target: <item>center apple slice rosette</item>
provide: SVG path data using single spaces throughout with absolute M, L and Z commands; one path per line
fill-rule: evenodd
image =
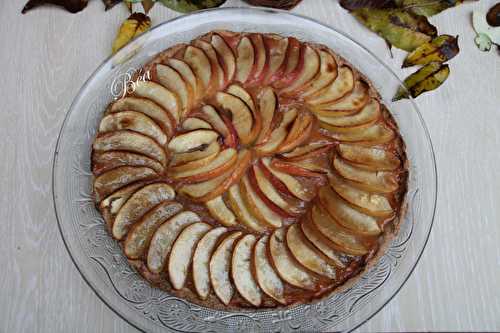
M 394 121 L 368 80 L 346 61 L 324 46 L 272 34 L 213 31 L 186 44 L 178 44 L 158 54 L 140 70 L 141 74 L 149 70 L 151 80 L 138 83 L 128 95 L 111 103 L 101 121 L 92 149 L 95 201 L 112 235 L 120 244 L 131 265 L 154 286 L 195 303 L 219 309 L 270 308 L 310 302 L 328 295 L 355 278 L 383 251 L 383 246 L 398 228 L 406 188 L 408 168 L 403 142 Z

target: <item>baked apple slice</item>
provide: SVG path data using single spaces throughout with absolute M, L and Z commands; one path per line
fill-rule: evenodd
M 336 268 L 329 263 L 328 259 L 313 247 L 303 234 L 298 224 L 289 225 L 286 235 L 286 242 L 291 253 L 299 263 L 308 269 L 320 275 L 330 279 L 335 279 L 336 275 Z
M 254 268 L 256 280 L 263 292 L 275 300 L 284 305 L 287 304 L 284 294 L 284 285 L 282 281 L 275 271 L 269 259 L 269 256 L 267 252 L 269 236 L 263 236 L 255 244 L 252 261 Z
M 206 206 L 208 210 L 212 217 L 219 221 L 222 225 L 227 226 L 232 226 L 237 225 L 236 217 L 233 213 L 227 206 L 222 197 L 223 196 L 218 196 L 206 202 Z
M 198 159 L 187 162 L 179 165 L 173 166 L 170 167 L 168 171 L 171 173 L 180 173 L 186 171 L 194 170 L 198 168 L 201 168 L 205 166 L 211 162 L 219 155 L 220 149 L 218 148 L 213 150 L 213 152 L 205 156 Z M 192 153 L 196 153 L 200 151 L 194 151 L 196 152 L 192 152 Z M 188 153 L 182 153 L 185 154 L 190 154 Z M 208 144 L 207 148 L 210 146 Z M 212 143 L 216 143 L 218 142 L 214 142 Z
M 154 233 L 158 228 L 162 224 L 167 220 L 182 210 L 182 205 L 178 203 L 169 201 L 163 201 L 148 212 L 130 229 L 123 244 L 123 248 L 126 256 L 130 259 L 139 259 L 146 251 L 152 238 Z
M 323 186 L 319 191 L 319 199 L 322 205 L 338 223 L 355 233 L 362 236 L 375 236 L 381 233 L 381 230 L 377 222 L 377 219 L 369 215 L 367 215 L 355 209 L 346 202 L 329 186 Z
M 386 143 L 394 139 L 395 135 L 394 131 L 380 121 L 370 126 L 366 127 L 341 128 L 322 123 L 321 127 L 328 130 L 328 135 L 332 138 L 342 142 L 356 142 L 364 145 L 373 146 Z
M 331 117 L 318 115 L 318 119 L 322 122 L 333 126 L 340 127 L 354 127 L 370 125 L 377 121 L 381 116 L 381 110 L 379 102 L 375 99 L 372 98 L 359 112 L 350 115 L 342 116 L 337 116 Z
M 234 247 L 231 264 L 231 275 L 238 293 L 247 301 L 254 306 L 259 307 L 262 302 L 262 293 L 252 274 L 251 263 L 252 251 L 257 239 L 253 234 L 248 234 L 239 239 Z
M 318 281 L 316 277 L 312 275 L 298 264 L 293 257 L 286 245 L 286 237 L 284 228 L 279 229 L 276 229 L 270 237 L 269 244 L 269 251 L 274 265 L 280 277 L 287 282 L 292 285 L 299 288 L 309 290 L 316 290 Z
M 127 151 L 145 155 L 146 156 L 155 159 L 163 165 L 166 165 L 167 157 L 163 148 L 155 141 L 149 137 L 138 133 L 127 130 L 121 130 L 98 135 L 93 144 L 93 148 L 95 152 L 104 152 L 116 150 L 123 151 Z
M 302 67 L 303 63 L 303 56 L 301 59 L 301 43 L 297 39 L 292 37 L 288 37 L 288 45 L 285 57 L 285 62 L 284 67 L 282 71 L 280 71 L 279 75 L 275 75 L 276 79 L 273 85 L 278 88 L 283 88 L 290 84 L 296 77 Z
M 252 44 L 254 48 L 254 63 L 251 74 L 251 77 L 248 78 L 250 84 L 258 84 L 262 81 L 267 59 L 266 50 L 263 39 L 262 34 L 257 33 L 255 34 L 251 34 L 250 37 Z
M 300 95 L 303 98 L 310 96 L 332 83 L 336 78 L 338 74 L 337 69 L 337 63 L 335 59 L 331 53 L 327 51 L 323 50 L 319 50 L 320 65 L 319 72 L 303 89 Z
M 339 254 L 336 250 L 337 246 L 320 233 L 313 223 L 309 220 L 303 220 L 300 225 L 302 231 L 305 236 L 310 242 L 312 244 L 335 264 L 339 268 L 345 268 L 345 265 L 340 258 Z
M 321 205 L 316 204 L 312 206 L 311 215 L 311 219 L 315 226 L 323 235 L 342 249 L 343 252 L 354 255 L 364 255 L 369 251 L 360 240 L 338 224 L 325 210 Z
M 115 218 L 115 217 L 125 202 L 139 189 L 145 185 L 145 182 L 139 181 L 126 186 L 125 186 L 114 192 L 101 201 L 99 203 L 99 209 L 102 213 L 104 219 L 110 231 Z
M 176 179 L 182 179 L 188 182 L 200 182 L 212 178 L 216 177 L 220 175 L 232 167 L 237 160 L 237 154 L 235 149 L 229 148 L 222 151 L 209 163 L 204 166 L 199 168 L 182 171 L 183 172 L 172 173 L 171 176 Z
M 251 110 L 254 122 L 253 124 L 251 137 L 255 138 L 257 136 L 261 133 L 262 122 L 260 113 L 256 109 L 255 103 L 252 97 L 245 89 L 240 86 L 236 84 L 233 84 L 227 88 L 227 93 L 231 94 L 241 99 Z
M 254 126 L 254 122 L 253 118 L 252 113 L 248 105 L 242 100 L 234 95 L 222 92 L 218 92 L 216 95 L 216 100 L 219 105 L 224 109 L 228 111 L 232 114 L 232 123 L 238 135 L 238 137 L 242 144 L 246 145 L 252 143 L 257 133 L 253 133 L 252 129 Z
M 253 231 L 260 232 L 266 231 L 266 226 L 258 221 L 251 213 L 247 207 L 242 196 L 239 184 L 233 184 L 229 189 L 228 198 L 228 202 L 232 210 L 238 218 L 239 222 L 248 228 Z
M 96 177 L 103 173 L 112 169 L 122 166 L 143 167 L 147 167 L 162 175 L 164 171 L 164 167 L 158 162 L 144 155 L 121 151 L 107 151 L 109 152 L 97 153 L 92 154 L 92 171 Z
M 288 46 L 288 38 L 284 38 L 278 35 L 265 34 L 264 39 L 264 43 L 268 53 L 267 60 L 267 68 L 263 82 L 265 84 L 269 84 L 280 78 L 285 69 L 286 59 L 285 57 L 287 52 Z
M 347 144 L 338 144 L 337 149 L 341 157 L 349 161 L 368 169 L 376 171 L 392 171 L 397 169 L 401 166 L 401 162 L 397 155 L 393 152 L 378 148 L 365 147 L 357 145 Z
M 103 173 L 94 179 L 93 187 L 94 189 L 96 200 L 99 201 L 120 188 L 137 181 L 151 179 L 157 176 L 156 172 L 150 168 L 144 167 L 121 166 Z
M 262 144 L 254 146 L 257 154 L 262 155 L 268 155 L 273 153 L 278 150 L 279 146 L 284 142 L 288 134 L 288 127 L 295 119 L 298 113 L 297 109 L 293 108 L 288 110 L 284 113 L 281 121 L 278 127 L 272 131 L 270 135 L 268 140 Z
M 311 134 L 313 127 L 313 123 L 314 119 L 312 115 L 308 112 L 300 112 L 296 118 L 285 140 L 279 145 L 277 152 L 281 153 L 289 151 L 302 144 L 308 139 Z
M 208 296 L 211 284 L 210 281 L 209 265 L 211 256 L 215 249 L 218 241 L 221 236 L 227 232 L 227 229 L 223 227 L 219 227 L 211 230 L 206 233 L 197 244 L 194 251 L 193 258 L 192 267 L 193 281 L 196 292 L 201 299 L 205 300 Z
M 237 165 L 233 165 L 232 168 L 219 175 L 214 178 L 209 179 L 204 181 L 191 184 L 187 184 L 183 185 L 179 188 L 179 192 L 189 197 L 194 201 L 202 201 L 199 199 L 211 194 L 219 188 L 231 174 L 236 166 Z
M 145 98 L 129 97 L 125 97 L 114 102 L 109 108 L 107 112 L 108 114 L 113 113 L 124 111 L 133 111 L 140 112 L 144 114 L 154 120 L 161 128 L 166 135 L 170 138 L 173 134 L 175 126 L 175 119 L 161 107 L 157 104 L 150 100 Z
M 201 222 L 200 218 L 196 213 L 189 211 L 183 211 L 164 222 L 155 232 L 151 240 L 147 256 L 147 266 L 150 271 L 157 274 L 161 273 L 167 265 L 167 259 L 174 243 L 178 236 L 185 227 L 194 223 Z
M 254 191 L 251 185 L 247 175 L 245 174 L 242 178 L 240 184 L 240 189 L 243 200 L 246 206 L 253 216 L 263 224 L 269 225 L 269 226 L 274 228 L 278 228 L 282 226 L 282 217 L 269 208 Z
M 277 102 L 277 98 L 271 87 L 266 87 L 261 90 L 257 96 L 258 103 L 259 107 L 259 111 L 261 119 L 261 130 L 257 138 L 256 143 L 259 144 L 264 142 L 268 138 L 270 134 L 273 129 L 273 120 L 278 107 Z
M 193 94 L 193 101 L 191 101 L 191 105 L 197 104 L 194 102 L 199 99 L 203 93 L 203 89 L 201 81 L 197 77 L 191 68 L 187 63 L 182 60 L 174 58 L 170 58 L 167 60 L 167 64 L 179 73 L 183 79 L 190 88 Z
M 135 224 L 147 211 L 161 202 L 167 200 L 172 200 L 175 196 L 175 192 L 172 187 L 165 183 L 154 183 L 145 186 L 133 194 L 130 198 L 121 208 L 116 217 L 112 227 L 112 233 L 113 237 L 119 240 L 123 239 L 127 234 L 131 226 Z
M 215 49 L 221 60 L 221 64 L 223 68 L 225 75 L 225 80 L 228 84 L 233 78 L 236 70 L 236 59 L 232 50 L 227 44 L 222 37 L 217 34 L 213 34 L 211 40 L 212 45 Z
M 224 138 L 224 142 L 227 146 L 232 148 L 236 148 L 238 143 L 238 137 L 235 129 L 233 125 L 230 120 L 222 116 L 217 112 L 213 106 L 209 105 L 204 105 L 201 110 L 201 117 L 205 120 L 212 125 L 213 128 L 221 134 Z
M 354 75 L 351 69 L 347 66 L 343 66 L 338 69 L 338 75 L 334 81 L 330 84 L 324 88 L 309 96 L 305 98 L 306 103 L 315 107 L 321 105 L 320 109 L 325 104 L 333 102 L 341 98 L 346 95 L 353 90 L 354 86 Z
M 165 145 L 167 143 L 168 137 L 152 119 L 142 113 L 133 111 L 122 111 L 122 112 L 107 114 L 101 121 L 99 125 L 99 132 L 102 133 L 123 130 L 129 130 L 143 134 L 150 137 L 156 141 L 161 145 Z
M 162 64 L 157 64 L 153 69 L 153 75 L 152 73 L 153 80 L 159 83 L 176 94 L 179 98 L 181 106 L 181 115 L 184 116 L 191 108 L 191 102 L 194 98 L 194 94 L 190 84 L 188 84 L 176 70 L 169 66 Z
M 211 63 L 205 52 L 199 48 L 190 45 L 186 48 L 183 60 L 190 66 L 194 73 L 196 77 L 200 80 L 202 88 L 200 91 L 200 96 L 205 95 L 210 92 L 212 87 L 211 84 L 212 76 L 213 76 Z
M 212 130 L 200 129 L 179 134 L 175 137 L 169 142 L 168 146 L 169 150 L 175 153 L 184 153 L 190 151 L 195 150 L 202 146 L 211 144 L 211 143 L 216 141 L 218 137 L 218 133 Z
M 320 161 L 316 160 L 302 160 L 294 162 L 287 162 L 277 159 L 273 159 L 271 163 L 272 167 L 277 170 L 281 171 L 290 175 L 312 178 L 316 178 L 323 181 L 325 175 L 329 170 L 326 166 L 322 166 Z
M 225 78 L 225 74 L 219 62 L 217 54 L 212 44 L 200 39 L 198 39 L 193 42 L 193 44 L 203 50 L 209 59 L 211 66 L 213 78 L 212 79 L 215 84 L 216 82 L 216 89 L 221 90 L 224 88 L 226 83 Z
M 343 111 L 358 110 L 362 108 L 368 102 L 369 98 L 368 92 L 369 88 L 365 82 L 359 80 L 355 82 L 354 87 L 351 92 L 340 99 L 334 102 L 326 104 L 321 107 L 322 110 L 335 112 L 336 111 Z
M 182 124 L 182 126 L 183 130 L 190 131 L 198 129 L 213 129 L 213 127 L 206 121 L 199 118 L 194 117 L 190 117 L 190 118 L 185 119 Z
M 185 284 L 195 247 L 201 238 L 212 228 L 209 224 L 202 222 L 198 222 L 190 225 L 183 229 L 173 244 L 168 261 L 168 272 L 170 281 L 174 289 L 179 290 L 183 288 Z
M 282 153 L 281 156 L 283 158 L 287 161 L 298 161 L 317 158 L 322 156 L 326 154 L 333 147 L 333 143 L 329 141 L 320 141 L 316 142 L 309 142 L 307 145 L 299 146 L 290 151 L 291 152 Z
M 301 69 L 291 84 L 280 91 L 281 94 L 289 94 L 301 89 L 305 85 L 313 79 L 317 74 L 320 68 L 320 58 L 318 54 L 315 49 L 308 45 L 305 45 L 304 49 L 301 52 L 304 54 L 301 54 L 303 64 Z
M 252 73 L 254 65 L 255 59 L 255 51 L 252 43 L 250 39 L 246 36 L 239 41 L 237 48 L 236 69 L 235 79 L 241 83 L 245 83 L 248 79 Z
M 218 142 L 215 141 L 207 145 L 200 146 L 198 150 L 191 151 L 184 153 L 178 153 L 173 155 L 169 165 L 173 167 L 183 165 L 190 162 L 199 160 L 204 158 L 213 154 L 218 154 L 221 148 Z
M 212 255 L 209 266 L 210 280 L 213 288 L 216 295 L 223 304 L 228 305 L 234 294 L 234 288 L 230 279 L 231 262 L 234 245 L 236 241 L 242 234 L 241 232 L 237 231 L 230 234 L 222 240 Z
M 329 174 L 329 180 L 330 184 L 337 194 L 345 200 L 364 212 L 373 216 L 386 217 L 390 216 L 394 213 L 391 205 L 387 197 L 382 194 L 373 193 L 357 188 L 353 183 L 346 180 L 333 173 Z
M 137 81 L 134 86 L 133 96 L 147 98 L 153 101 L 162 107 L 168 112 L 173 120 L 174 118 L 176 125 L 180 118 L 181 108 L 179 98 L 176 94 L 159 84 L 151 81 Z
M 338 174 L 343 177 L 356 183 L 360 188 L 381 193 L 390 193 L 395 191 L 399 188 L 398 183 L 397 175 L 389 171 L 373 171 L 361 169 L 356 167 L 336 156 L 333 161 L 333 165 Z

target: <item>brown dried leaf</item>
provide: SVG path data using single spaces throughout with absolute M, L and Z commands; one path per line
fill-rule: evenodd
M 84 9 L 88 5 L 88 0 L 29 0 L 25 5 L 22 10 L 22 15 L 34 8 L 45 5 L 52 5 L 59 6 L 64 8 L 68 11 L 72 13 L 76 13 Z
M 105 6 L 105 9 L 106 11 L 112 8 L 117 4 L 123 1 L 124 0 L 102 0 Z

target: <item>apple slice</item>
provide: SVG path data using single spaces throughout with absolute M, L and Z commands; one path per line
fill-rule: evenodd
M 191 90 L 193 95 L 193 99 L 196 100 L 200 98 L 203 92 L 202 84 L 200 80 L 196 76 L 190 66 L 185 62 L 179 59 L 174 58 L 170 58 L 167 60 L 167 64 L 179 73 L 183 79 L 190 88 L 187 90 Z M 195 101 L 191 101 L 191 105 L 195 104 Z
M 329 186 L 323 186 L 319 192 L 319 199 L 321 203 L 335 220 L 340 224 L 354 233 L 363 236 L 375 236 L 381 233 L 381 230 L 377 222 L 377 219 L 371 216 L 365 214 L 353 208 L 346 202 Z
M 288 214 L 294 216 L 298 216 L 303 213 L 303 209 L 297 205 L 291 204 L 278 192 L 272 184 L 270 180 L 267 178 L 259 165 L 253 165 L 253 173 L 258 186 L 260 190 L 273 204 L 277 206 Z
M 364 126 L 372 124 L 378 120 L 381 116 L 380 104 L 377 100 L 372 98 L 359 112 L 349 115 L 337 117 L 317 116 L 320 121 L 336 127 L 353 127 Z
M 167 135 L 170 138 L 173 134 L 175 125 L 175 120 L 161 107 L 149 99 L 133 97 L 126 97 L 116 101 L 110 106 L 108 110 L 108 114 L 113 113 L 124 111 L 133 111 L 140 112 L 144 114 L 154 120 Z
M 227 44 L 222 37 L 217 34 L 212 34 L 211 44 L 215 49 L 221 60 L 222 66 L 224 70 L 225 76 L 225 81 L 229 82 L 232 80 L 236 70 L 236 59 L 231 49 Z
M 152 238 L 154 233 L 158 228 L 162 224 L 168 219 L 182 210 L 182 205 L 178 203 L 169 201 L 163 201 L 148 212 L 130 229 L 124 242 L 123 247 L 126 256 L 130 259 L 139 259 L 146 251 Z
M 306 103 L 313 106 L 323 105 L 338 100 L 353 90 L 354 86 L 354 76 L 352 71 L 348 66 L 343 66 L 338 69 L 338 75 L 334 81 L 330 84 L 324 88 L 309 96 L 305 98 Z
M 256 113 L 256 109 L 255 104 L 252 97 L 244 88 L 237 84 L 232 84 L 227 88 L 226 92 L 239 98 L 249 107 L 253 115 Z
M 320 58 L 318 54 L 315 49 L 306 44 L 302 52 L 301 57 L 303 57 L 303 65 L 300 71 L 296 77 L 290 85 L 282 89 L 279 93 L 286 94 L 290 94 L 300 89 L 314 78 L 317 74 L 320 68 Z
M 338 224 L 325 210 L 321 205 L 316 204 L 312 207 L 311 214 L 312 221 L 317 229 L 327 238 L 338 246 L 346 253 L 354 255 L 364 255 L 369 251 L 360 240 Z
M 201 168 L 205 166 L 211 162 L 218 156 L 219 152 L 219 150 L 215 151 L 211 154 L 199 159 L 182 164 L 177 166 L 173 166 L 169 168 L 169 172 L 172 173 L 180 173 L 186 171 L 194 170 L 198 168 Z
M 168 89 L 157 83 L 150 81 L 136 81 L 134 87 L 133 96 L 146 98 L 150 99 L 162 107 L 170 114 L 171 118 L 175 120 L 176 124 L 179 120 L 181 111 L 180 102 L 178 96 L 174 93 Z
M 351 92 L 340 99 L 334 102 L 323 105 L 321 107 L 322 110 L 335 111 L 341 111 L 358 110 L 365 106 L 369 99 L 369 95 L 368 93 L 369 87 L 364 81 L 359 80 L 356 81 L 353 89 Z
M 233 226 L 237 225 L 236 218 L 232 211 L 228 208 L 221 196 L 218 196 L 206 202 L 206 206 L 212 217 L 219 221 L 222 225 L 227 226 Z
M 381 217 L 387 217 L 393 215 L 393 209 L 387 197 L 382 194 L 373 193 L 357 188 L 353 183 L 346 180 L 333 173 L 329 174 L 329 180 L 330 184 L 337 194 L 345 200 L 369 215 Z
M 337 69 L 337 63 L 335 59 L 331 53 L 325 50 L 319 50 L 320 64 L 320 68 L 318 73 L 304 88 L 300 95 L 303 98 L 310 96 L 332 83 L 336 78 L 338 74 Z
M 217 132 L 210 130 L 201 129 L 183 133 L 178 135 L 171 140 L 168 145 L 168 149 L 176 153 L 184 153 L 189 151 L 194 150 L 203 145 L 208 145 L 217 140 L 218 136 Z
M 328 258 L 324 256 L 318 251 L 309 242 L 303 234 L 298 224 L 289 225 L 286 235 L 286 239 L 289 250 L 298 262 L 308 269 L 318 274 L 331 279 L 336 279 L 336 268 L 328 262 Z
M 234 167 L 229 171 L 218 177 L 223 179 L 222 183 L 217 182 L 218 185 L 209 192 L 200 197 L 194 198 L 192 199 L 199 202 L 205 202 L 210 200 L 225 193 L 233 184 L 239 181 L 242 176 L 246 171 L 252 160 L 253 155 L 251 150 L 243 149 L 238 152 L 238 156 L 236 161 L 233 165 Z
M 173 167 L 183 165 L 190 162 L 199 160 L 204 158 L 213 154 L 217 155 L 220 151 L 220 147 L 219 142 L 215 141 L 206 146 L 200 146 L 201 149 L 183 153 L 174 154 L 170 162 L 170 166 Z
M 183 179 L 190 182 L 200 182 L 212 178 L 216 177 L 220 175 L 232 167 L 237 160 L 237 155 L 236 150 L 232 148 L 229 148 L 222 151 L 209 163 L 199 168 L 187 170 L 180 172 L 176 173 L 172 173 L 172 177 L 176 179 Z
M 314 119 L 312 115 L 308 112 L 300 112 L 296 118 L 286 138 L 280 145 L 277 151 L 280 153 L 289 151 L 302 144 L 308 139 L 311 134 L 313 127 L 313 123 Z
M 253 68 L 251 73 L 251 77 L 248 78 L 251 84 L 258 84 L 262 81 L 265 70 L 266 60 L 267 62 L 266 50 L 263 39 L 262 34 L 257 33 L 249 35 L 254 48 L 254 56 L 255 56 Z
M 198 39 L 193 42 L 193 44 L 204 51 L 210 61 L 213 78 L 212 77 L 213 82 L 218 84 L 214 87 L 218 90 L 222 90 L 225 86 L 225 75 L 223 70 L 219 62 L 217 54 L 213 46 L 209 43 L 200 39 Z
M 216 247 L 218 239 L 227 232 L 227 229 L 223 227 L 218 227 L 207 232 L 196 245 L 193 256 L 192 268 L 193 280 L 195 289 L 199 297 L 204 300 L 207 298 L 210 291 L 210 278 L 209 267 L 210 259 Z
M 181 115 L 185 115 L 191 107 L 191 101 L 193 98 L 193 92 L 191 87 L 182 77 L 176 70 L 169 66 L 161 64 L 156 64 L 153 70 L 153 79 L 162 85 L 176 94 L 179 98 L 181 106 Z
M 216 100 L 219 105 L 224 109 L 228 111 L 232 114 L 232 123 L 235 129 L 242 144 L 246 145 L 252 143 L 258 133 L 253 133 L 252 128 L 254 124 L 252 113 L 249 107 L 246 103 L 239 98 L 231 94 L 221 92 L 216 93 Z
M 372 146 L 386 143 L 394 139 L 395 135 L 394 131 L 385 125 L 384 123 L 379 122 L 367 127 L 358 127 L 343 129 L 322 123 L 321 127 L 328 130 L 329 136 L 342 142 L 355 142 L 366 145 Z
M 199 48 L 192 46 L 188 46 L 185 51 L 183 60 L 191 67 L 194 73 L 199 80 L 202 84 L 203 89 L 200 89 L 200 97 L 207 94 L 211 89 L 212 69 L 210 61 L 205 52 Z
M 112 234 L 115 239 L 122 240 L 127 235 L 129 228 L 135 224 L 148 210 L 165 200 L 172 200 L 175 196 L 175 191 L 168 184 L 162 183 L 154 183 L 145 186 L 133 194 L 130 198 L 121 208 L 117 215 L 112 227 Z
M 274 80 L 273 85 L 278 88 L 282 88 L 290 84 L 299 72 L 303 64 L 303 56 L 301 59 L 301 43 L 297 39 L 292 37 L 288 37 L 288 45 L 285 57 L 286 62 L 283 67 L 283 71 L 278 71 L 280 75 L 275 75 L 276 79 Z
M 283 222 L 282 217 L 269 208 L 259 197 L 255 192 L 252 187 L 249 180 L 247 175 L 245 174 L 242 178 L 240 186 L 241 195 L 246 206 L 251 213 L 260 223 L 269 225 L 270 227 L 277 228 L 281 227 Z
M 270 261 L 267 251 L 269 236 L 264 236 L 259 239 L 255 245 L 253 255 L 253 262 L 256 280 L 263 292 L 275 300 L 282 304 L 287 304 L 284 294 L 284 285 L 282 281 L 275 271 Z
M 316 196 L 315 189 L 302 185 L 297 179 L 289 175 L 278 170 L 271 166 L 270 159 L 264 157 L 262 160 L 263 165 L 272 173 L 272 175 L 279 179 L 286 187 L 290 193 L 291 193 L 296 197 L 304 201 L 310 201 Z
M 274 34 L 265 34 L 264 37 L 264 44 L 267 50 L 268 55 L 267 58 L 267 68 L 263 82 L 265 84 L 269 84 L 273 82 L 281 76 L 285 69 L 286 59 L 285 58 L 288 46 L 288 38 L 284 38 L 278 35 Z
M 272 131 L 269 138 L 265 143 L 255 146 L 256 152 L 260 155 L 268 155 L 273 153 L 278 150 L 279 146 L 284 142 L 288 134 L 288 127 L 295 119 L 298 113 L 297 109 L 293 108 L 283 113 L 283 117 L 278 127 Z
M 93 188 L 97 202 L 101 200 L 118 189 L 134 182 L 138 181 L 151 179 L 157 176 L 156 172 L 150 168 L 144 167 L 121 166 L 103 173 L 94 179 Z
M 240 295 L 247 301 L 254 306 L 259 307 L 262 302 L 262 293 L 252 274 L 251 263 L 252 252 L 254 245 L 256 242 L 256 238 L 253 234 L 248 234 L 239 239 L 234 247 L 231 264 L 231 274 L 236 288 Z
M 262 143 L 268 138 L 272 130 L 272 125 L 274 116 L 277 111 L 277 98 L 271 87 L 266 87 L 261 90 L 257 96 L 259 107 L 259 111 L 261 118 L 261 130 L 257 138 L 256 142 L 257 144 Z
M 231 176 L 231 174 L 236 166 L 236 162 L 232 167 L 232 168 L 219 175 L 214 178 L 209 179 L 204 181 L 191 184 L 187 184 L 183 185 L 179 188 L 179 192 L 189 197 L 194 201 L 203 201 L 199 199 L 202 198 L 213 193 L 217 188 L 223 184 L 226 179 Z
M 306 238 L 322 253 L 327 257 L 339 268 L 345 268 L 345 265 L 340 258 L 339 253 L 334 249 L 338 247 L 320 233 L 313 223 L 309 220 L 303 220 L 301 223 L 301 229 Z
M 180 233 L 187 226 L 200 221 L 200 217 L 196 213 L 189 211 L 184 211 L 179 213 L 165 222 L 157 229 L 152 238 L 150 244 L 147 256 L 147 266 L 150 271 L 157 274 L 161 273 L 167 265 L 167 257 L 169 256 L 172 246 Z
M 241 83 L 245 83 L 248 79 L 252 73 L 255 57 L 255 53 L 254 48 L 250 39 L 246 36 L 240 39 L 240 41 L 237 47 L 236 70 L 235 79 Z
M 362 147 L 358 145 L 344 144 L 338 144 L 337 149 L 341 157 L 351 162 L 363 165 L 363 167 L 371 168 L 371 170 L 391 171 L 400 168 L 401 162 L 396 154 L 392 152 L 377 148 Z
M 159 144 L 164 145 L 167 143 L 168 137 L 152 119 L 142 113 L 133 111 L 121 111 L 123 112 L 114 113 L 107 115 L 101 120 L 99 127 L 99 133 L 111 132 L 121 130 L 129 130 L 143 134 L 150 137 L 158 142 Z
M 238 184 L 234 184 L 229 188 L 228 201 L 230 206 L 232 210 L 238 218 L 239 222 L 243 223 L 247 227 L 252 231 L 263 232 L 266 230 L 266 226 L 259 222 L 250 212 L 246 206 L 242 197 L 240 187 Z
M 323 180 L 326 173 L 329 172 L 329 168 L 323 168 L 319 161 L 303 160 L 295 162 L 287 162 L 277 159 L 273 159 L 271 163 L 272 167 L 277 170 L 284 172 L 290 175 L 306 177 L 311 178 L 318 178 L 319 180 Z
M 228 147 L 235 148 L 237 147 L 238 141 L 237 134 L 235 129 L 230 120 L 226 117 L 221 116 L 215 109 L 212 105 L 204 105 L 201 110 L 201 117 L 209 123 L 217 131 L 224 137 L 224 142 Z
M 305 145 L 301 146 L 295 148 L 289 152 L 280 154 L 284 159 L 288 161 L 298 161 L 317 158 L 321 156 L 326 154 L 333 147 L 333 143 L 328 141 L 322 141 L 318 142 L 310 142 Z
M 191 260 L 196 245 L 203 236 L 211 229 L 211 225 L 201 222 L 194 223 L 184 228 L 175 241 L 172 247 L 168 261 L 168 268 L 169 278 L 173 288 L 179 290 L 183 288 L 186 282 L 189 268 L 191 264 Z
M 233 248 L 236 241 L 242 234 L 242 232 L 237 231 L 230 234 L 225 238 L 223 239 L 214 252 L 211 258 L 209 266 L 210 280 L 215 293 L 223 304 L 228 305 L 234 294 L 234 288 L 230 279 L 230 273 Z
M 123 205 L 137 190 L 145 185 L 145 182 L 139 181 L 123 187 L 109 195 L 99 203 L 99 209 L 106 223 L 109 231 L 111 230 L 115 217 L 118 212 Z
M 299 288 L 309 290 L 316 290 L 317 278 L 301 267 L 292 256 L 288 249 L 286 244 L 285 229 L 281 228 L 280 229 L 276 229 L 270 237 L 269 244 L 270 254 L 274 265 L 280 277 L 287 282 L 292 285 Z
M 370 191 L 374 191 L 384 193 L 390 193 L 396 191 L 398 188 L 398 182 L 397 175 L 389 171 L 376 171 L 364 170 L 356 167 L 336 156 L 333 161 L 333 165 L 338 174 L 347 179 L 359 184 L 359 187 Z
M 98 135 L 93 144 L 94 151 L 99 152 L 105 152 L 115 150 L 127 151 L 142 154 L 154 159 L 161 163 L 162 165 L 166 165 L 167 157 L 164 149 L 155 141 L 147 136 L 127 130 L 110 132 Z
M 102 153 L 96 153 L 92 154 L 92 171 L 96 177 L 105 172 L 118 167 L 123 166 L 147 167 L 162 175 L 164 171 L 164 167 L 158 162 L 144 155 L 121 151 L 109 151 Z
M 182 128 L 187 131 L 190 131 L 198 129 L 213 129 L 211 125 L 207 122 L 206 121 L 199 118 L 194 117 L 190 117 L 190 118 L 185 119 L 182 124 Z

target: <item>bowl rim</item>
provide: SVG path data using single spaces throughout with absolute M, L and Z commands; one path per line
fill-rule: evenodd
M 56 171 L 58 167 L 58 159 L 62 136 L 69 120 L 84 91 L 89 87 L 94 79 L 100 71 L 122 55 L 131 52 L 136 42 L 146 41 L 149 35 L 165 26 L 173 23 L 178 20 L 188 19 L 194 16 L 215 12 L 247 11 L 256 14 L 263 13 L 289 16 L 307 21 L 319 25 L 336 33 L 349 40 L 369 54 L 390 73 L 405 90 L 405 86 L 394 71 L 383 61 L 369 49 L 357 40 L 346 33 L 314 18 L 284 10 L 272 8 L 251 6 L 241 7 L 230 6 L 226 7 L 211 8 L 180 15 L 161 23 L 134 39 L 134 43 L 130 42 L 118 52 L 107 57 L 101 63 L 90 75 L 79 90 L 65 115 L 59 131 L 52 161 L 52 177 L 51 184 L 53 204 L 59 232 L 65 247 L 74 265 L 82 278 L 99 299 L 110 309 L 127 323 L 143 333 L 144 329 L 130 319 L 120 310 L 113 307 L 93 284 L 78 264 L 76 259 L 71 251 L 64 234 L 56 202 Z M 433 203 L 431 218 L 423 244 L 417 255 L 413 265 L 394 292 L 371 314 L 351 328 L 349 332 L 354 331 L 366 323 L 382 310 L 400 291 L 414 272 L 427 246 L 434 223 L 436 213 L 438 196 L 438 177 L 435 153 L 430 133 L 419 109 L 413 97 L 409 96 L 409 101 L 414 109 L 410 112 L 416 112 L 427 141 L 433 166 L 432 171 L 435 180 L 433 186 L 435 197 Z

